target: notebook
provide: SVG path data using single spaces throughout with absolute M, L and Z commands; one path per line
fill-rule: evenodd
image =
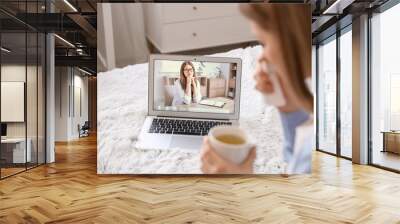
M 222 108 L 226 103 L 224 102 L 214 100 L 206 99 L 207 100 L 203 100 L 199 102 L 199 104 L 211 106 Z

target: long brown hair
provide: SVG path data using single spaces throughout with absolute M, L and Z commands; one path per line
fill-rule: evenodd
M 186 65 L 190 65 L 192 67 L 193 71 L 193 77 L 194 77 L 196 81 L 197 79 L 197 78 L 194 65 L 193 64 L 191 61 L 184 61 L 181 66 L 180 71 L 180 82 L 183 89 L 186 90 L 186 85 L 187 79 L 185 75 L 184 74 L 184 69 Z M 193 88 L 192 91 L 193 93 Z
M 278 36 L 280 45 L 279 48 L 282 55 L 283 66 L 282 70 L 283 74 L 283 84 L 288 86 L 293 90 L 290 94 L 297 104 L 307 111 L 313 113 L 313 98 L 312 94 L 307 87 L 304 81 L 305 77 L 311 75 L 311 11 L 309 5 L 305 4 L 256 4 L 252 4 L 241 4 L 240 9 L 243 14 L 258 25 L 262 29 L 267 32 L 275 32 Z

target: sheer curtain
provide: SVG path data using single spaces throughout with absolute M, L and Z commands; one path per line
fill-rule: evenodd
M 144 23 L 142 4 L 105 3 L 99 4 L 98 23 L 98 65 L 99 71 L 106 71 L 118 67 L 118 68 L 133 64 L 142 63 L 146 62 L 149 52 L 146 41 Z

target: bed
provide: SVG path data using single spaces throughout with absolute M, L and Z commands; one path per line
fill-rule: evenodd
M 97 170 L 99 174 L 201 174 L 200 168 L 199 153 L 177 148 L 166 150 L 136 148 L 135 144 L 147 112 L 147 81 L 148 63 L 133 65 L 98 74 L 98 127 Z M 286 164 L 281 160 L 282 134 L 279 116 L 275 108 L 265 105 L 260 94 L 254 88 L 253 72 L 257 58 L 261 51 L 261 46 L 242 48 L 212 55 L 226 57 L 238 57 L 242 59 L 242 82 L 240 123 L 242 127 L 248 131 L 257 145 L 257 157 L 254 167 L 255 173 L 282 173 Z

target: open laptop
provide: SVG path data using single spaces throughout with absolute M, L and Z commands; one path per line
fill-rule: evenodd
M 176 148 L 192 150 L 199 150 L 202 144 L 203 138 L 212 127 L 219 125 L 238 125 L 240 105 L 240 89 L 242 70 L 242 64 L 241 59 L 237 58 L 213 57 L 166 55 L 150 55 L 149 60 L 148 105 L 148 113 L 141 131 L 138 137 L 138 141 L 136 145 L 138 148 L 161 149 Z M 196 89 L 200 91 L 201 98 L 192 95 L 190 101 L 181 99 L 185 94 L 185 90 L 183 86 L 180 82 L 182 75 L 187 75 L 191 70 L 192 66 L 182 66 L 183 63 L 189 61 L 194 67 L 196 78 L 201 87 Z

